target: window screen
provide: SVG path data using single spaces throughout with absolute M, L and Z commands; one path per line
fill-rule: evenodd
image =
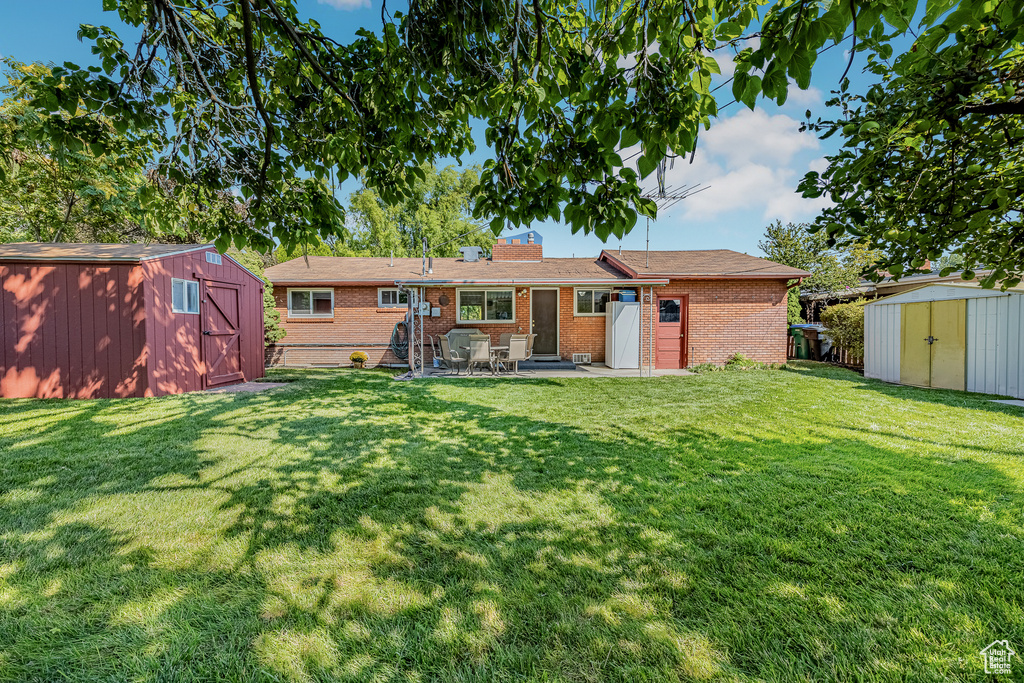
M 676 323 L 680 322 L 680 299 L 659 299 L 659 322 L 664 323 Z
M 461 320 L 471 321 L 472 320 L 484 320 L 485 291 L 463 291 L 459 293 L 460 306 L 459 311 Z
M 333 292 L 329 290 L 289 290 L 289 316 L 306 316 L 333 317 Z
M 172 292 L 172 312 L 178 313 L 199 314 L 199 282 L 172 278 L 171 284 Z
M 577 315 L 597 315 L 604 314 L 607 309 L 607 305 L 611 298 L 611 290 L 605 289 L 577 289 L 575 301 L 576 310 L 575 311 Z
M 404 292 L 396 288 L 392 289 L 379 289 L 379 307 L 405 307 L 408 303 L 408 292 Z

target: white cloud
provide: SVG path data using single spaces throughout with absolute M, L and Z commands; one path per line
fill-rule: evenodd
M 735 115 L 715 123 L 701 138 L 704 151 L 714 156 L 722 156 L 733 166 L 751 162 L 786 164 L 799 152 L 806 149 L 817 149 L 819 140 L 812 134 L 799 132 L 799 122 L 784 114 L 770 115 L 760 109 L 756 110 L 743 109 Z
M 719 67 L 723 78 L 728 78 L 733 76 L 736 65 L 734 59 L 735 55 L 730 51 L 726 51 L 724 52 L 717 52 L 712 55 Z
M 353 10 L 371 6 L 370 0 L 317 0 L 319 4 L 326 4 L 340 10 Z
M 811 161 L 808 165 L 808 170 L 818 172 L 819 174 L 825 171 L 828 167 L 829 163 L 827 159 L 823 157 Z
M 720 220 L 725 216 L 744 212 L 765 221 L 775 220 L 794 221 L 812 218 L 827 204 L 827 200 L 804 200 L 796 191 L 799 180 L 808 169 L 819 170 L 827 163 L 821 158 L 808 159 L 807 153 L 818 149 L 820 143 L 812 133 L 799 133 L 797 120 L 782 114 L 770 115 L 761 110 L 752 111 L 744 109 L 726 119 L 716 121 L 708 131 L 702 134 L 693 164 L 688 158 L 675 160 L 674 166 L 667 169 L 666 186 L 677 188 L 699 184 L 707 188 L 677 204 L 664 215 L 692 222 Z M 652 175 L 643 184 L 653 189 L 655 181 Z
M 786 104 L 793 104 L 802 107 L 810 107 L 816 105 L 820 105 L 823 101 L 823 96 L 821 91 L 817 88 L 812 86 L 805 90 L 801 90 L 792 80 L 789 84 L 787 101 Z

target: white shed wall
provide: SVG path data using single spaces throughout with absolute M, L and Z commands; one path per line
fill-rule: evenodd
M 865 377 L 878 379 L 889 382 L 899 382 L 900 377 L 901 308 L 900 304 L 874 304 L 865 307 Z
M 1024 334 L 1024 296 L 1016 295 L 973 299 L 967 302 L 967 360 L 966 387 L 968 391 L 1012 396 L 1024 399 L 1024 343 L 1021 338 Z

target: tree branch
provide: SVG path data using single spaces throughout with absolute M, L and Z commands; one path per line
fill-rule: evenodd
M 260 170 L 259 181 L 256 190 L 256 197 L 253 207 L 254 212 L 258 210 L 261 204 L 265 187 L 266 173 L 271 160 L 273 140 L 275 136 L 275 130 L 274 125 L 262 102 L 258 77 L 256 71 L 252 35 L 252 21 L 250 0 L 241 0 L 240 4 L 242 8 L 246 71 L 255 106 L 265 124 L 265 134 L 264 155 Z
M 1001 115 L 1019 115 L 1024 114 L 1024 98 L 1018 98 L 1013 100 L 1008 100 L 1000 102 L 984 102 L 972 104 L 967 104 L 961 107 L 961 111 L 966 114 Z

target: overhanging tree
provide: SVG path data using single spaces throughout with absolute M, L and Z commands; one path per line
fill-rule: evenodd
M 798 224 L 776 221 L 766 227 L 764 238 L 758 245 L 767 258 L 773 261 L 810 272 L 811 276 L 803 280 L 798 287 L 789 289 L 788 306 L 789 323 L 801 322 L 801 307 L 799 301 L 801 292 L 830 295 L 839 294 L 858 286 L 863 273 L 869 272 L 879 255 L 858 243 L 839 245 L 832 243 L 822 231 L 811 232 L 809 224 L 802 223 Z
M 784 103 L 791 79 L 805 89 L 819 50 L 849 34 L 860 44 L 887 42 L 887 26 L 907 28 L 918 4 L 914 1 L 782 2 L 695 0 L 566 2 L 562 0 L 412 0 L 407 13 L 386 17 L 379 33 L 362 29 L 354 41 L 344 45 L 325 35 L 314 21 L 300 21 L 294 0 L 104 0 L 104 6 L 142 34 L 137 44 L 127 45 L 108 27 L 82 26 L 82 37 L 92 40 L 101 66 L 85 68 L 70 64 L 25 86 L 40 108 L 53 112 L 82 105 L 129 125 L 166 135 L 161 172 L 184 188 L 202 186 L 222 193 L 237 187 L 250 202 L 251 224 L 224 227 L 221 247 L 230 239 L 268 248 L 275 238 L 286 246 L 344 231 L 343 209 L 330 190 L 332 184 L 360 173 L 385 203 L 400 203 L 408 193 L 419 164 L 474 151 L 471 123 L 479 120 L 492 157 L 484 166 L 473 212 L 496 228 L 550 218 L 604 238 L 629 232 L 639 216 L 656 214 L 654 203 L 641 197 L 640 178 L 648 176 L 666 155 L 692 152 L 699 132 L 719 111 L 710 80 L 719 69 L 712 55 L 756 34 L 761 44 L 739 52 L 732 95 L 752 107 L 759 94 Z M 88 121 L 58 118 L 53 133 L 89 140 Z M 994 4 L 1020 10 L 1022 0 Z
M 936 261 L 949 251 L 958 257 L 942 263 L 943 276 L 962 267 L 964 279 L 974 278 L 976 269 L 992 269 L 982 282 L 985 286 L 1016 286 L 1024 275 L 1024 10 L 1019 2 L 998 1 L 985 3 L 962 3 L 944 17 L 951 4 L 929 1 L 923 27 L 909 51 L 895 57 L 885 41 L 868 41 L 868 70 L 879 82 L 864 93 L 852 93 L 845 81 L 830 104 L 842 109 L 838 118 L 808 124 L 825 138 L 837 133 L 846 139 L 841 152 L 828 158 L 829 166 L 822 174 L 809 173 L 800 185 L 805 197 L 829 196 L 835 205 L 825 210 L 816 223 L 833 241 L 866 240 L 885 255 L 879 266 L 896 276 L 925 269 L 927 260 Z

